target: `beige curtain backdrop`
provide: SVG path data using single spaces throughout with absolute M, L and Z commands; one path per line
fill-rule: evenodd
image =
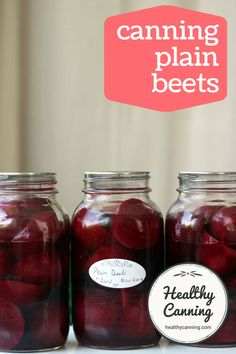
M 177 175 L 179 170 L 236 170 L 236 65 L 236 49 L 235 44 L 236 22 L 236 0 L 199 0 L 195 1 L 183 0 L 175 1 L 111 0 L 0 0 L 0 170 L 51 171 L 57 171 L 59 181 L 60 199 L 71 214 L 81 198 L 83 170 L 151 170 L 152 197 L 165 213 L 168 207 L 176 197 Z M 162 113 L 107 101 L 103 94 L 103 22 L 109 16 L 121 13 L 163 4 L 181 6 L 224 16 L 228 20 L 229 28 L 228 50 L 229 66 L 228 98 L 224 101 L 171 113 Z

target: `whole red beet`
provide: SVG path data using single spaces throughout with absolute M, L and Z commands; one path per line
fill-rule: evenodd
M 66 340 L 69 328 L 68 323 L 68 315 L 69 317 L 68 309 L 63 303 L 59 302 L 42 302 L 37 305 L 33 306 L 28 312 L 29 339 L 27 344 L 25 344 L 24 349 L 27 349 L 27 345 L 32 349 L 46 349 L 59 347 L 64 345 Z
M 116 209 L 113 217 L 112 226 L 112 231 L 115 238 L 120 244 L 128 248 L 133 249 L 142 249 L 149 248 L 153 246 L 160 241 L 163 226 L 163 222 L 162 218 L 159 213 L 149 206 L 149 205 L 138 199 L 132 198 L 134 199 L 128 199 L 119 204 Z
M 217 211 L 213 216 L 211 220 L 210 227 L 211 232 L 212 236 L 216 238 L 219 241 L 223 243 L 232 245 L 236 245 L 236 206 L 232 206 L 228 207 L 224 207 Z
M 23 334 L 24 330 L 24 319 L 20 311 L 16 305 L 5 299 L 0 299 L 0 346 L 2 350 L 9 350 L 15 348 L 19 342 Z
M 73 323 L 77 339 L 85 345 L 87 341 L 91 343 L 99 343 L 99 341 L 109 340 L 114 334 L 118 334 L 116 328 L 120 310 L 120 305 L 116 299 L 118 293 L 110 290 L 96 289 L 92 289 L 82 293 L 74 298 L 73 305 L 74 309 L 73 318 Z M 108 305 L 112 297 L 113 306 L 108 306 Z
M 53 254 L 47 253 L 37 254 L 26 257 L 20 260 L 16 263 L 15 270 L 13 274 L 17 279 L 26 282 L 34 284 L 53 286 L 57 286 L 60 284 L 62 276 L 61 262 L 58 256 Z
M 219 242 L 214 238 L 210 236 L 207 232 L 204 232 L 202 239 L 202 242 L 200 246 L 199 253 L 199 261 L 203 264 L 214 270 L 222 276 L 229 275 L 231 272 L 236 270 L 236 251 L 233 249 Z
M 79 209 L 76 213 L 73 218 L 72 224 L 72 228 L 73 236 L 75 241 L 79 242 L 82 248 L 93 251 L 99 247 L 107 243 L 111 240 L 111 234 L 108 229 L 109 221 L 109 217 L 102 213 L 98 211 L 91 209 L 84 208 Z
M 166 219 L 166 234 L 168 239 L 171 239 L 177 242 L 188 244 L 196 244 L 198 243 L 204 228 L 204 217 L 201 215 L 196 215 L 189 211 L 182 211 L 177 213 L 169 214 Z
M 43 285 L 38 285 L 30 284 L 23 282 L 12 280 L 0 280 L 0 293 L 1 297 L 12 302 L 18 306 L 29 306 L 33 303 L 46 298 L 48 294 L 48 288 Z
M 1 204 L 0 202 L 0 242 L 9 242 L 14 236 L 18 231 L 22 225 L 24 221 L 24 217 L 23 217 L 21 208 L 19 204 L 12 202 L 13 203 L 8 202 L 10 203 L 5 203 Z

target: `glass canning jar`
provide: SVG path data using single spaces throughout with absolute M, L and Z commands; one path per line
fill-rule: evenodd
M 181 172 L 179 175 L 179 197 L 169 210 L 166 219 L 166 260 L 167 266 L 185 262 L 192 262 L 202 264 L 210 268 L 218 274 L 222 279 L 228 291 L 229 303 L 228 315 L 222 327 L 210 338 L 197 345 L 206 346 L 236 345 L 236 172 Z
M 69 219 L 55 198 L 56 191 L 55 187 L 56 178 L 54 173 L 0 173 L 0 350 L 21 351 L 32 351 L 51 349 L 55 349 L 64 345 L 67 337 L 69 324 L 68 317 L 68 268 L 69 246 Z
M 147 300 L 150 287 L 155 278 L 163 269 L 163 220 L 159 208 L 149 199 L 149 172 L 96 172 L 94 173 L 85 173 L 84 199 L 75 211 L 72 221 L 72 263 L 73 325 L 76 336 L 80 344 L 85 346 L 103 348 L 133 348 L 149 346 L 158 343 L 160 336 L 156 331 L 149 318 Z

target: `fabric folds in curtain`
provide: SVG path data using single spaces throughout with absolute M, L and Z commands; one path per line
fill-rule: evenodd
M 0 170 L 52 170 L 59 173 L 61 200 L 71 214 L 81 197 L 83 170 L 151 170 L 152 197 L 165 213 L 168 207 L 176 197 L 177 175 L 179 170 L 236 170 L 236 161 L 234 155 L 236 148 L 235 132 L 236 128 L 235 112 L 236 108 L 235 71 L 236 53 L 234 35 L 236 31 L 236 1 L 208 0 L 191 1 L 169 0 L 168 5 L 177 5 L 224 16 L 228 20 L 229 28 L 229 71 L 228 98 L 223 101 L 171 113 L 162 113 L 107 101 L 103 94 L 103 23 L 108 16 L 134 10 L 163 4 L 163 1 L 125 0 L 0 0 Z

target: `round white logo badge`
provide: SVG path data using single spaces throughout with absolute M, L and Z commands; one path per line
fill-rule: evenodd
M 219 276 L 208 268 L 199 264 L 189 263 L 182 263 L 169 268 L 162 273 L 155 281 L 150 291 L 149 298 L 149 311 L 152 321 L 156 328 L 162 335 L 171 340 L 180 343 L 196 343 L 205 340 L 214 334 L 222 325 L 227 314 L 228 306 L 228 299 L 225 287 Z

